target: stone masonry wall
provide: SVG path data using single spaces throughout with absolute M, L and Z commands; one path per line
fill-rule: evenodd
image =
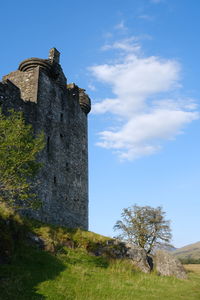
M 29 101 L 36 102 L 37 100 L 37 94 L 36 96 L 38 80 L 37 76 L 38 72 L 38 68 L 36 68 L 31 70 L 30 70 L 27 72 L 16 71 L 11 73 L 10 74 L 3 77 L 3 80 L 9 79 L 12 82 L 20 89 L 21 93 L 21 99 L 23 99 L 25 101 Z
M 21 70 L 16 71 L 9 74 L 3 78 L 3 83 L 0 83 L 0 103 L 4 110 L 13 106 L 14 109 L 23 110 L 27 121 L 33 125 L 35 133 L 43 131 L 45 135 L 46 143 L 46 147 L 39 155 L 39 160 L 44 164 L 38 175 L 39 184 L 37 187 L 37 193 L 39 198 L 42 202 L 41 208 L 36 211 L 29 211 L 29 215 L 46 222 L 71 227 L 81 227 L 88 230 L 88 164 L 87 135 L 87 114 L 90 109 L 90 99 L 74 84 L 67 86 L 66 79 L 58 62 L 58 51 L 54 48 L 50 60 L 35 59 L 35 58 L 22 62 Z M 56 61 L 52 60 L 55 52 Z

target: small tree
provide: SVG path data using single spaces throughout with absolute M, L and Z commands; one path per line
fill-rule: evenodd
M 117 237 L 120 239 L 123 239 L 144 249 L 147 254 L 151 253 L 155 246 L 162 245 L 169 245 L 172 235 L 171 237 L 170 221 L 165 220 L 165 212 L 163 212 L 161 207 L 153 208 L 149 206 L 141 206 L 135 205 L 131 207 L 123 209 L 122 216 L 122 221 L 120 220 L 117 221 L 114 227 L 115 230 L 120 230 L 121 234 Z
M 38 152 L 41 151 L 44 146 L 44 140 L 43 133 L 34 138 L 33 130 L 31 126 L 26 124 L 25 123 L 22 113 L 18 112 L 10 111 L 8 116 L 5 116 L 0 110 L 0 200 L 15 208 L 19 208 L 34 207 L 38 202 L 35 194 L 31 192 L 33 187 L 33 178 L 37 173 L 40 165 L 36 160 Z

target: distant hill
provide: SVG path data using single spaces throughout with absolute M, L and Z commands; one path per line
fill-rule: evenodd
M 181 259 L 200 259 L 200 241 L 198 242 L 184 246 L 184 247 L 176 249 L 173 253 L 175 256 Z
M 173 252 L 173 254 L 175 250 L 177 250 L 177 248 L 176 248 L 172 245 L 161 245 L 156 248 L 162 250 L 169 252 Z

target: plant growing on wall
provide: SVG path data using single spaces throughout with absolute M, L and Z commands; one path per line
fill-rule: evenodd
M 32 179 L 37 173 L 41 165 L 36 159 L 38 154 L 44 147 L 44 136 L 41 134 L 35 137 L 33 131 L 32 126 L 25 124 L 22 112 L 18 112 L 10 111 L 6 117 L 0 110 L 0 200 L 15 208 L 21 208 L 34 207 L 39 204 L 36 195 L 32 192 L 33 186 Z

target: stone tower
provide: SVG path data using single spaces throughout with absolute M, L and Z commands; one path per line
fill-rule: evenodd
M 88 230 L 88 160 L 87 115 L 91 108 L 91 103 L 89 98 L 85 91 L 74 84 L 68 84 L 59 62 L 60 53 L 53 47 L 50 51 L 48 59 L 30 58 L 21 62 L 17 71 L 11 73 L 5 76 L 0 84 L 0 104 L 4 112 L 11 108 L 23 111 L 27 122 L 31 123 L 36 133 L 43 131 L 46 139 L 46 146 L 39 156 L 39 160 L 44 164 L 38 175 L 37 195 L 42 202 L 41 208 L 37 211 L 30 211 L 29 214 L 35 218 L 45 222 L 70 227 L 80 227 Z

